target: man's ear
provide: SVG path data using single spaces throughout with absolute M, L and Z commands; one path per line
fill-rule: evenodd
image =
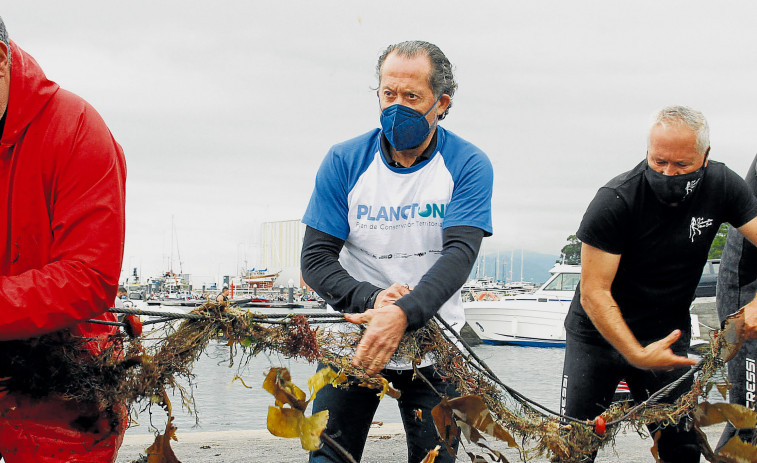
M 9 70 L 9 50 L 8 45 L 0 41 L 0 77 L 4 77 Z
M 445 93 L 439 98 L 439 103 L 437 107 L 437 116 L 439 116 L 445 112 L 449 106 L 451 101 L 451 99 L 449 95 Z

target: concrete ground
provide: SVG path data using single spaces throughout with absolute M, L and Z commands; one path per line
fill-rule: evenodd
M 300 447 L 299 440 L 273 437 L 266 429 L 245 431 L 178 433 L 178 442 L 172 442 L 172 447 L 178 459 L 183 463 L 253 463 L 257 462 L 276 463 L 306 462 L 309 454 Z M 405 439 L 401 424 L 385 424 L 372 427 L 362 461 L 364 463 L 398 463 L 407 461 Z M 609 446 L 600 451 L 596 463 L 622 462 L 626 463 L 655 462 L 649 450 L 653 444 L 650 438 L 643 439 L 634 431 L 618 434 L 614 447 Z M 126 438 L 118 456 L 117 463 L 131 463 L 146 453 L 145 449 L 155 440 L 153 435 L 134 435 Z M 521 461 L 518 452 L 507 448 L 504 443 L 492 442 L 492 447 L 504 453 L 511 463 Z M 710 445 L 715 446 L 723 429 L 723 425 L 716 425 L 705 429 Z M 535 463 L 547 463 L 549 459 L 543 457 L 528 460 Z M 471 460 L 461 451 L 457 461 L 464 462 Z M 467 447 L 469 451 L 475 451 L 476 446 L 470 443 Z

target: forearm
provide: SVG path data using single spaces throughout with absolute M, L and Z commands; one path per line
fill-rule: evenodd
M 336 310 L 347 313 L 365 312 L 370 299 L 373 294 L 381 289 L 373 284 L 356 280 L 343 268 L 338 259 L 344 241 L 307 226 L 303 243 L 301 258 L 301 268 L 303 280 L 331 306 Z
M 757 338 L 757 297 L 744 306 L 745 324 L 746 331 L 745 336 L 752 339 Z M 757 218 L 756 217 L 737 229 L 737 230 L 755 246 L 757 246 Z M 750 168 L 750 175 L 754 172 Z
M 583 242 L 582 249 L 582 273 L 580 287 L 582 307 L 602 336 L 635 367 L 643 369 L 667 369 L 696 364 L 695 360 L 675 355 L 670 346 L 680 338 L 681 330 L 675 330 L 667 336 L 646 346 L 641 346 L 623 318 L 619 307 L 611 292 L 612 285 L 620 263 L 621 255 L 607 252 Z
M 753 339 L 757 338 L 757 294 L 754 299 L 750 302 L 744 306 L 745 327 L 746 333 L 744 334 L 747 339 Z
M 31 270 L 15 276 L 0 277 L 0 304 L 3 312 L 0 318 L 0 340 L 22 339 L 38 336 L 67 327 L 72 326 L 87 319 L 94 318 L 106 311 L 113 300 L 117 283 L 117 276 L 102 274 L 80 262 L 67 261 L 49 264 L 38 270 Z
M 598 291 L 582 293 L 581 302 L 586 312 L 605 339 L 617 350 L 623 355 L 630 364 L 638 368 L 651 370 L 658 369 L 668 369 L 690 366 L 696 364 L 696 360 L 683 356 L 677 356 L 670 347 L 681 337 L 681 330 L 675 330 L 666 337 L 644 346 L 640 344 L 623 319 L 617 304 L 608 291 Z
M 441 306 L 460 289 L 467 279 L 478 254 L 483 236 L 483 231 L 474 227 L 451 227 L 444 230 L 444 243 L 441 257 L 436 262 L 421 279 L 411 292 L 396 301 L 396 305 L 404 310 L 408 320 L 408 329 L 416 329 L 422 327 L 437 313 Z
M 618 305 L 609 290 L 592 290 L 581 294 L 581 303 L 586 313 L 602 336 L 619 352 L 628 360 L 633 363 L 632 359 L 637 357 L 639 353 L 643 348 L 634 335 L 623 318 Z

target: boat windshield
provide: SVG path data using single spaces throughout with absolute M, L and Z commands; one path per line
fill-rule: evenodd
M 580 274 L 576 273 L 561 273 L 556 276 L 548 285 L 543 288 L 543 290 L 552 291 L 574 291 L 578 285 L 580 280 Z

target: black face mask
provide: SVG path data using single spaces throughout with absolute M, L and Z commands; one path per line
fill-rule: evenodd
M 647 164 L 644 174 L 646 180 L 658 200 L 664 204 L 670 206 L 677 206 L 687 200 L 692 194 L 703 178 L 709 150 L 705 155 L 704 161 L 701 167 L 695 171 L 685 174 L 668 176 L 654 170 Z

